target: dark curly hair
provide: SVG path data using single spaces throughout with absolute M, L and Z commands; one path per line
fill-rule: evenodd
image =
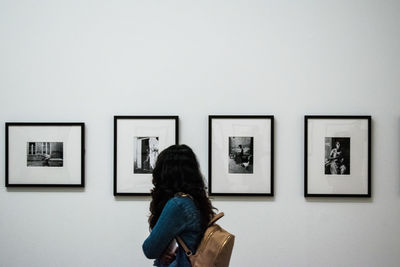
M 151 191 L 152 200 L 150 204 L 150 210 L 149 225 L 151 230 L 154 227 L 167 201 L 173 197 L 178 193 L 182 193 L 189 194 L 193 200 L 196 206 L 199 210 L 202 218 L 201 225 L 205 228 L 210 220 L 214 215 L 213 207 L 206 193 L 206 187 L 195 155 L 191 148 L 186 145 L 172 145 L 160 153 L 157 159 L 155 167 L 153 171 L 153 178 L 152 182 L 154 187 Z

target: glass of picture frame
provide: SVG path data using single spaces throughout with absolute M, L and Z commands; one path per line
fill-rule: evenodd
M 84 132 L 85 132 L 84 123 L 42 123 L 6 122 L 6 173 L 5 180 L 6 187 L 55 187 L 59 186 L 66 187 L 84 187 L 84 149 L 85 145 Z
M 305 197 L 371 197 L 371 116 L 305 116 L 305 172 L 304 191 Z
M 152 182 L 152 171 L 155 165 L 158 154 L 163 150 L 171 145 L 178 144 L 178 137 L 179 121 L 178 116 L 114 116 L 114 196 L 120 195 L 145 196 L 150 195 L 150 191 L 153 187 Z
M 233 196 L 274 196 L 273 164 L 274 146 L 274 117 L 270 115 L 209 115 L 209 164 L 208 187 L 210 195 Z

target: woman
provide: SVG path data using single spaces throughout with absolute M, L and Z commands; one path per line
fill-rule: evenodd
M 347 168 L 346 167 L 344 162 L 344 158 L 343 151 L 342 149 L 339 141 L 335 141 L 335 146 L 331 151 L 328 159 L 330 163 L 330 173 L 333 174 L 344 174 Z
M 149 225 L 151 230 L 150 234 L 143 244 L 143 251 L 147 258 L 156 259 L 155 266 L 191 266 L 191 265 L 182 247 L 179 246 L 175 252 L 170 245 L 175 243 L 174 238 L 179 235 L 190 249 L 195 252 L 210 219 L 214 216 L 213 207 L 207 195 L 205 186 L 196 157 L 192 150 L 187 145 L 173 145 L 161 152 L 157 159 L 156 165 L 153 171 L 153 183 L 154 187 L 151 192 L 152 200 L 150 204 L 150 210 Z

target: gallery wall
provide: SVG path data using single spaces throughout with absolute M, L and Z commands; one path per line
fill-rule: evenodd
M 230 266 L 398 266 L 400 262 L 400 140 L 400 34 L 400 3 L 396 1 L 260 1 L 253 0 L 214 1 L 76 1 L 23 1 L 1 0 L 0 5 L 0 125 L 0 219 L 0 266 L 151 266 L 152 262 L 144 257 L 140 246 L 148 233 L 149 197 L 113 197 L 113 115 L 178 115 L 180 119 L 180 142 L 190 145 L 198 156 L 202 171 L 207 179 L 208 159 L 208 115 L 275 115 L 275 197 L 213 197 L 213 204 L 226 214 L 220 223 L 237 236 Z M 304 149 L 304 119 L 305 115 L 372 115 L 372 197 L 367 199 L 341 198 L 319 198 L 305 199 L 303 195 Z M 48 188 L 27 188 L 13 189 L 4 187 L 5 150 L 4 124 L 8 122 L 86 122 L 86 184 L 84 189 Z

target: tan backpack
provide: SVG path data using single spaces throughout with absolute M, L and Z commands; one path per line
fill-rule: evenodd
M 222 228 L 217 224 L 214 223 L 219 219 L 224 216 L 223 211 L 214 217 L 209 223 L 207 228 L 195 254 L 193 254 L 180 237 L 176 237 L 178 243 L 182 246 L 186 253 L 193 267 L 225 267 L 229 266 L 230 259 L 233 249 L 235 236 Z

